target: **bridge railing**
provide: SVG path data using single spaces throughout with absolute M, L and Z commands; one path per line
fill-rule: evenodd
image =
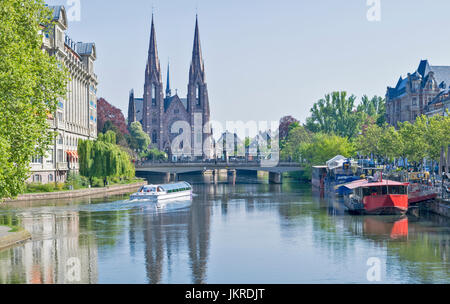
M 134 164 L 136 168 L 162 167 L 224 167 L 261 167 L 261 161 L 232 161 L 228 162 L 224 161 L 198 161 L 184 162 L 150 161 L 139 161 Z M 302 165 L 298 163 L 294 162 L 279 162 L 277 167 L 302 167 Z

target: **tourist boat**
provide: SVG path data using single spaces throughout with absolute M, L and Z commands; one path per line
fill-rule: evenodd
M 381 176 L 381 180 L 373 178 L 369 178 L 368 180 L 360 180 L 344 185 L 348 189 L 352 191 L 345 198 L 344 203 L 350 212 L 359 214 L 378 215 L 392 215 L 405 214 L 408 210 L 409 206 L 408 193 L 408 189 L 409 183 L 404 183 L 388 180 L 383 180 Z
M 131 195 L 130 200 L 139 200 L 162 201 L 173 200 L 190 199 L 192 196 L 192 187 L 189 183 L 185 182 L 179 182 L 177 183 L 166 184 L 158 185 L 147 185 L 140 188 L 138 192 Z

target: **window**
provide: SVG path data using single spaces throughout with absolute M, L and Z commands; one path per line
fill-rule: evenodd
M 54 180 L 54 178 L 52 174 L 49 174 L 48 177 L 48 182 L 53 182 Z
M 63 145 L 63 137 L 60 133 L 58 136 L 58 143 L 59 145 Z
M 63 113 L 58 111 L 57 114 L 57 119 L 59 122 L 63 122 Z
M 53 164 L 54 162 L 53 148 L 52 150 L 51 148 L 48 152 L 48 157 L 46 162 L 49 164 Z
M 38 174 L 37 174 L 33 176 L 33 182 L 36 183 L 41 183 L 42 180 L 40 175 Z
M 152 106 L 156 106 L 157 105 L 156 102 L 156 88 L 153 84 L 151 87 Z
M 152 133 L 152 143 L 155 144 L 157 143 L 157 132 L 154 130 Z
M 58 163 L 62 163 L 64 162 L 63 155 L 63 151 L 62 149 L 58 149 L 57 152 L 57 161 Z
M 43 162 L 43 157 L 41 156 L 33 156 L 32 159 L 32 163 L 35 164 L 42 164 Z
M 177 110 L 174 110 L 174 114 L 179 114 L 180 110 L 179 112 L 179 109 L 175 109 Z
M 196 95 L 196 100 L 197 106 L 200 106 L 201 104 L 200 96 L 201 96 L 200 86 L 197 86 Z

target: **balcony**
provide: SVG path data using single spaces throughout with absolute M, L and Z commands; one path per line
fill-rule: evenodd
M 68 170 L 68 164 L 65 162 L 61 162 L 63 163 L 58 162 L 56 165 L 56 170 Z

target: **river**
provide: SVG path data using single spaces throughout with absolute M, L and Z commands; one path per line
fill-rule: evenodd
M 170 208 L 156 210 L 147 204 L 127 201 L 128 196 L 119 196 L 106 199 L 82 199 L 0 207 L 0 218 L 12 218 L 33 234 L 33 239 L 21 246 L 0 251 L 0 283 L 227 283 L 450 283 L 450 221 L 431 214 L 409 217 L 353 216 L 346 213 L 342 203 L 324 199 L 311 191 L 311 186 L 288 181 L 282 185 L 270 185 L 266 183 L 236 184 L 221 183 L 217 184 L 194 183 L 195 195 L 191 205 L 187 202 Z M 374 266 L 378 274 L 373 276 Z

